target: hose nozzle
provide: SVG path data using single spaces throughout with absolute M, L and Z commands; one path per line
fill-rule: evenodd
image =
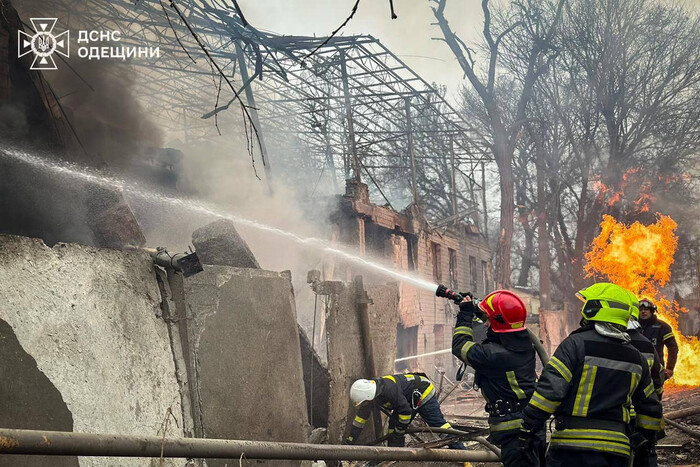
M 444 297 L 455 302 L 458 305 L 463 301 L 464 297 L 463 295 L 457 292 L 453 291 L 449 289 L 444 285 L 440 284 L 437 289 L 435 294 L 439 297 Z

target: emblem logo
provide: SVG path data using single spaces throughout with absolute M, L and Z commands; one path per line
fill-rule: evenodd
M 18 58 L 33 52 L 35 58 L 30 68 L 32 70 L 56 70 L 57 66 L 53 56 L 54 52 L 59 54 L 65 57 L 69 57 L 69 30 L 56 35 L 52 34 L 57 21 L 57 18 L 31 18 L 30 21 L 34 30 L 34 35 L 30 35 L 22 31 L 18 31 Z

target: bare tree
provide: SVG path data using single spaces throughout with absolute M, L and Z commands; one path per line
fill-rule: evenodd
M 546 295 L 548 275 L 564 297 L 569 297 L 586 282 L 583 270 L 585 253 L 598 228 L 602 214 L 609 213 L 622 221 L 653 220 L 656 210 L 672 215 L 679 223 L 682 237 L 693 231 L 698 212 L 693 204 L 694 176 L 700 150 L 700 132 L 698 126 L 700 107 L 700 39 L 697 32 L 700 22 L 680 8 L 666 6 L 652 0 L 570 0 L 566 5 L 557 44 L 559 54 L 546 74 L 537 81 L 527 113 L 526 129 L 535 146 L 537 206 L 538 218 L 547 222 L 538 224 L 538 235 L 541 294 Z M 547 256 L 550 252 L 556 259 L 556 267 L 547 275 Z M 685 244 L 693 248 L 696 243 L 689 238 Z
M 431 0 L 437 5 L 432 10 L 447 44 L 454 54 L 485 110 L 490 138 L 490 148 L 499 171 L 501 199 L 499 236 L 496 251 L 496 282 L 499 287 L 509 287 L 511 282 L 511 254 L 515 208 L 513 170 L 513 156 L 519 135 L 526 118 L 527 106 L 538 78 L 546 71 L 550 62 L 556 54 L 551 42 L 560 20 L 564 0 L 560 0 L 553 11 L 547 12 L 538 6 L 539 2 L 532 0 L 514 1 L 514 8 L 501 25 L 492 25 L 492 15 L 488 0 L 481 0 L 484 19 L 483 35 L 488 56 L 488 62 L 483 73 L 476 65 L 473 52 L 452 30 L 444 14 L 447 0 Z M 520 78 L 520 87 L 515 112 L 510 116 L 502 110 L 500 97 L 496 89 L 500 49 L 503 39 L 515 32 L 528 38 L 530 47 L 524 63 L 525 71 Z

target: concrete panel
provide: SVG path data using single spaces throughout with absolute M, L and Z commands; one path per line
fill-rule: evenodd
M 205 271 L 185 280 L 187 307 L 193 318 L 192 347 L 199 377 L 198 398 L 204 435 L 208 438 L 218 438 L 306 442 L 309 432 L 299 338 L 293 292 L 290 280 L 278 273 L 254 269 L 243 269 L 221 266 L 205 266 Z M 228 462 L 217 460 L 207 460 L 209 467 L 223 466 Z M 269 464 L 298 466 L 299 462 L 277 461 Z
M 192 241 L 202 264 L 229 266 L 243 268 L 260 268 L 259 264 L 245 241 L 238 233 L 232 221 L 225 219 L 221 219 L 196 230 L 192 233 Z
M 373 377 L 366 370 L 354 285 L 337 282 L 324 282 L 331 292 L 327 309 L 326 324 L 328 355 L 328 369 L 331 381 L 329 399 L 329 418 L 328 429 L 330 442 L 340 442 L 354 414 L 349 399 L 349 388 L 356 379 Z M 396 353 L 396 335 L 399 319 L 399 308 L 398 283 L 367 287 L 369 297 L 374 303 L 368 307 L 375 364 L 379 376 L 393 373 Z M 372 437 L 372 424 L 368 423 L 359 442 Z
M 59 244 L 49 249 L 40 240 L 0 235 L 0 318 L 10 325 L 21 348 L 35 360 L 37 368 L 58 391 L 73 417 L 73 429 L 77 432 L 98 432 L 149 435 L 157 434 L 170 406 L 179 424 L 170 423 L 168 436 L 182 436 L 180 399 L 166 325 L 158 318 L 160 298 L 151 260 L 145 253 L 103 250 L 71 244 Z M 152 461 L 143 459 L 104 459 L 80 458 L 80 466 L 149 466 Z M 166 466 L 181 466 L 182 461 L 165 461 Z M 0 366 L 7 364 L 0 359 Z
M 397 326 L 400 320 L 399 301 L 399 283 L 368 286 L 366 291 L 373 303 L 369 308 L 372 339 L 376 367 L 380 375 L 390 374 L 394 372 L 397 349 Z
M 326 427 L 328 423 L 328 403 L 330 382 L 330 378 L 328 370 L 321 362 L 321 360 L 316 350 L 312 348 L 310 341 L 300 325 L 299 330 L 305 389 L 306 393 L 307 409 L 310 424 L 312 428 L 319 427 Z
M 362 347 L 361 332 L 355 301 L 353 284 L 326 281 L 325 285 L 334 285 L 333 292 L 329 297 L 329 303 L 326 309 L 326 324 L 328 367 L 331 382 L 329 397 L 329 413 L 328 434 L 330 443 L 336 444 L 341 442 L 351 414 L 351 409 L 348 392 L 351 385 L 356 379 L 370 377 L 366 371 Z M 368 423 L 365 432 L 372 432 L 371 423 Z

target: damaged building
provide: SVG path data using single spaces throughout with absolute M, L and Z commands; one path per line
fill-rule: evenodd
M 380 206 L 370 202 L 367 185 L 350 179 L 346 187 L 346 194 L 340 198 L 338 209 L 332 216 L 335 239 L 341 243 L 355 246 L 360 253 L 370 258 L 384 259 L 398 271 L 404 271 L 431 282 L 445 285 L 453 290 L 470 291 L 477 297 L 482 297 L 492 291 L 491 252 L 486 240 L 476 225 L 462 222 L 452 222 L 441 227 L 432 227 L 416 204 L 412 204 L 403 212 L 399 213 L 386 206 Z M 397 324 L 397 340 L 396 359 L 444 350 L 451 347 L 453 325 L 456 308 L 451 302 L 436 297 L 434 292 L 400 281 L 398 287 L 400 320 Z M 432 375 L 435 367 L 452 370 L 453 360 L 451 353 L 417 358 L 398 365 L 399 369 L 420 369 Z M 343 265 L 334 273 L 341 277 L 351 277 L 353 273 L 352 265 Z M 368 280 L 386 281 L 381 277 L 373 277 L 369 275 Z
M 455 309 L 430 291 L 394 281 L 339 261 L 324 260 L 322 273 L 310 272 L 306 292 L 322 300 L 319 336 L 301 327 L 299 294 L 288 271 L 265 271 L 232 221 L 224 219 L 184 232 L 185 222 L 171 233 L 195 248 L 185 253 L 149 248 L 151 226 L 161 220 L 157 215 L 140 216 L 123 188 L 67 174 L 75 166 L 90 174 L 111 173 L 116 161 L 92 148 L 73 125 L 75 115 L 43 72 L 30 70 L 32 56 L 16 57 L 18 32 L 28 28 L 14 8 L 4 6 L 0 24 L 0 115 L 2 150 L 13 157 L 0 157 L 0 336 L 0 397 L 10 409 L 0 411 L 0 428 L 151 436 L 289 442 L 340 443 L 353 417 L 347 390 L 355 379 L 393 373 L 396 359 L 449 348 Z M 348 174 L 360 171 L 362 162 L 356 148 L 380 137 L 385 127 L 368 131 L 368 123 L 389 106 L 403 118 L 415 118 L 414 153 L 428 155 L 434 134 L 454 136 L 457 157 L 464 162 L 471 152 L 454 109 L 443 110 L 444 98 L 371 36 L 339 38 L 322 47 L 315 68 L 333 56 L 330 78 L 347 82 L 343 92 L 330 98 L 341 105 L 324 115 L 323 134 L 322 158 L 333 152 L 344 165 L 336 170 L 348 178 L 344 196 L 337 196 L 330 217 L 329 242 L 428 281 L 484 295 L 492 288 L 489 246 L 472 216 L 456 213 L 450 221 L 431 224 L 415 202 L 401 212 L 369 201 L 373 189 Z M 159 188 L 159 196 L 197 194 L 184 175 L 185 150 L 150 147 L 116 173 Z M 275 162 L 286 145 L 274 123 L 274 114 L 285 106 L 286 97 L 269 93 L 283 80 L 278 76 L 265 83 L 258 68 L 259 53 L 237 19 L 238 49 L 231 57 L 258 75 L 259 127 Z M 212 137 L 213 124 L 193 128 L 189 122 L 212 110 L 208 98 L 196 94 L 203 86 L 188 82 L 180 96 L 167 89 L 155 98 L 182 112 L 182 128 L 195 145 Z M 145 458 L 119 459 L 67 456 L 59 458 L 0 455 L 0 466 L 156 465 Z M 446 353 L 409 361 L 399 369 L 449 369 L 453 358 Z M 360 90 L 383 82 L 392 90 L 385 103 L 368 107 L 373 100 Z M 322 42 L 315 38 L 288 38 L 289 51 L 308 52 Z M 347 107 L 353 93 L 357 141 L 347 143 Z M 89 13 L 126 12 L 134 5 L 105 1 Z M 297 88 L 305 106 L 320 71 Z M 398 68 L 383 61 L 390 56 L 409 77 L 393 76 Z M 280 63 L 299 58 L 276 49 Z M 381 426 L 366 430 L 367 439 L 381 436 Z M 311 159 L 318 161 L 318 147 L 307 141 Z M 225 459 L 206 459 L 208 466 L 227 466 Z M 265 35 L 264 46 L 283 40 L 279 36 Z M 145 1 L 142 11 L 163 14 Z M 389 131 L 403 136 L 408 130 L 394 125 Z M 199 73 L 186 74 L 185 80 L 202 79 Z M 69 2 L 56 3 L 57 10 L 70 8 Z M 180 461 L 164 460 L 162 465 L 183 465 Z M 479 190 L 471 172 L 470 189 Z M 127 16 L 119 27 L 132 27 Z M 306 118 L 307 112 L 300 108 L 298 118 Z M 62 168 L 60 177 L 50 170 Z

